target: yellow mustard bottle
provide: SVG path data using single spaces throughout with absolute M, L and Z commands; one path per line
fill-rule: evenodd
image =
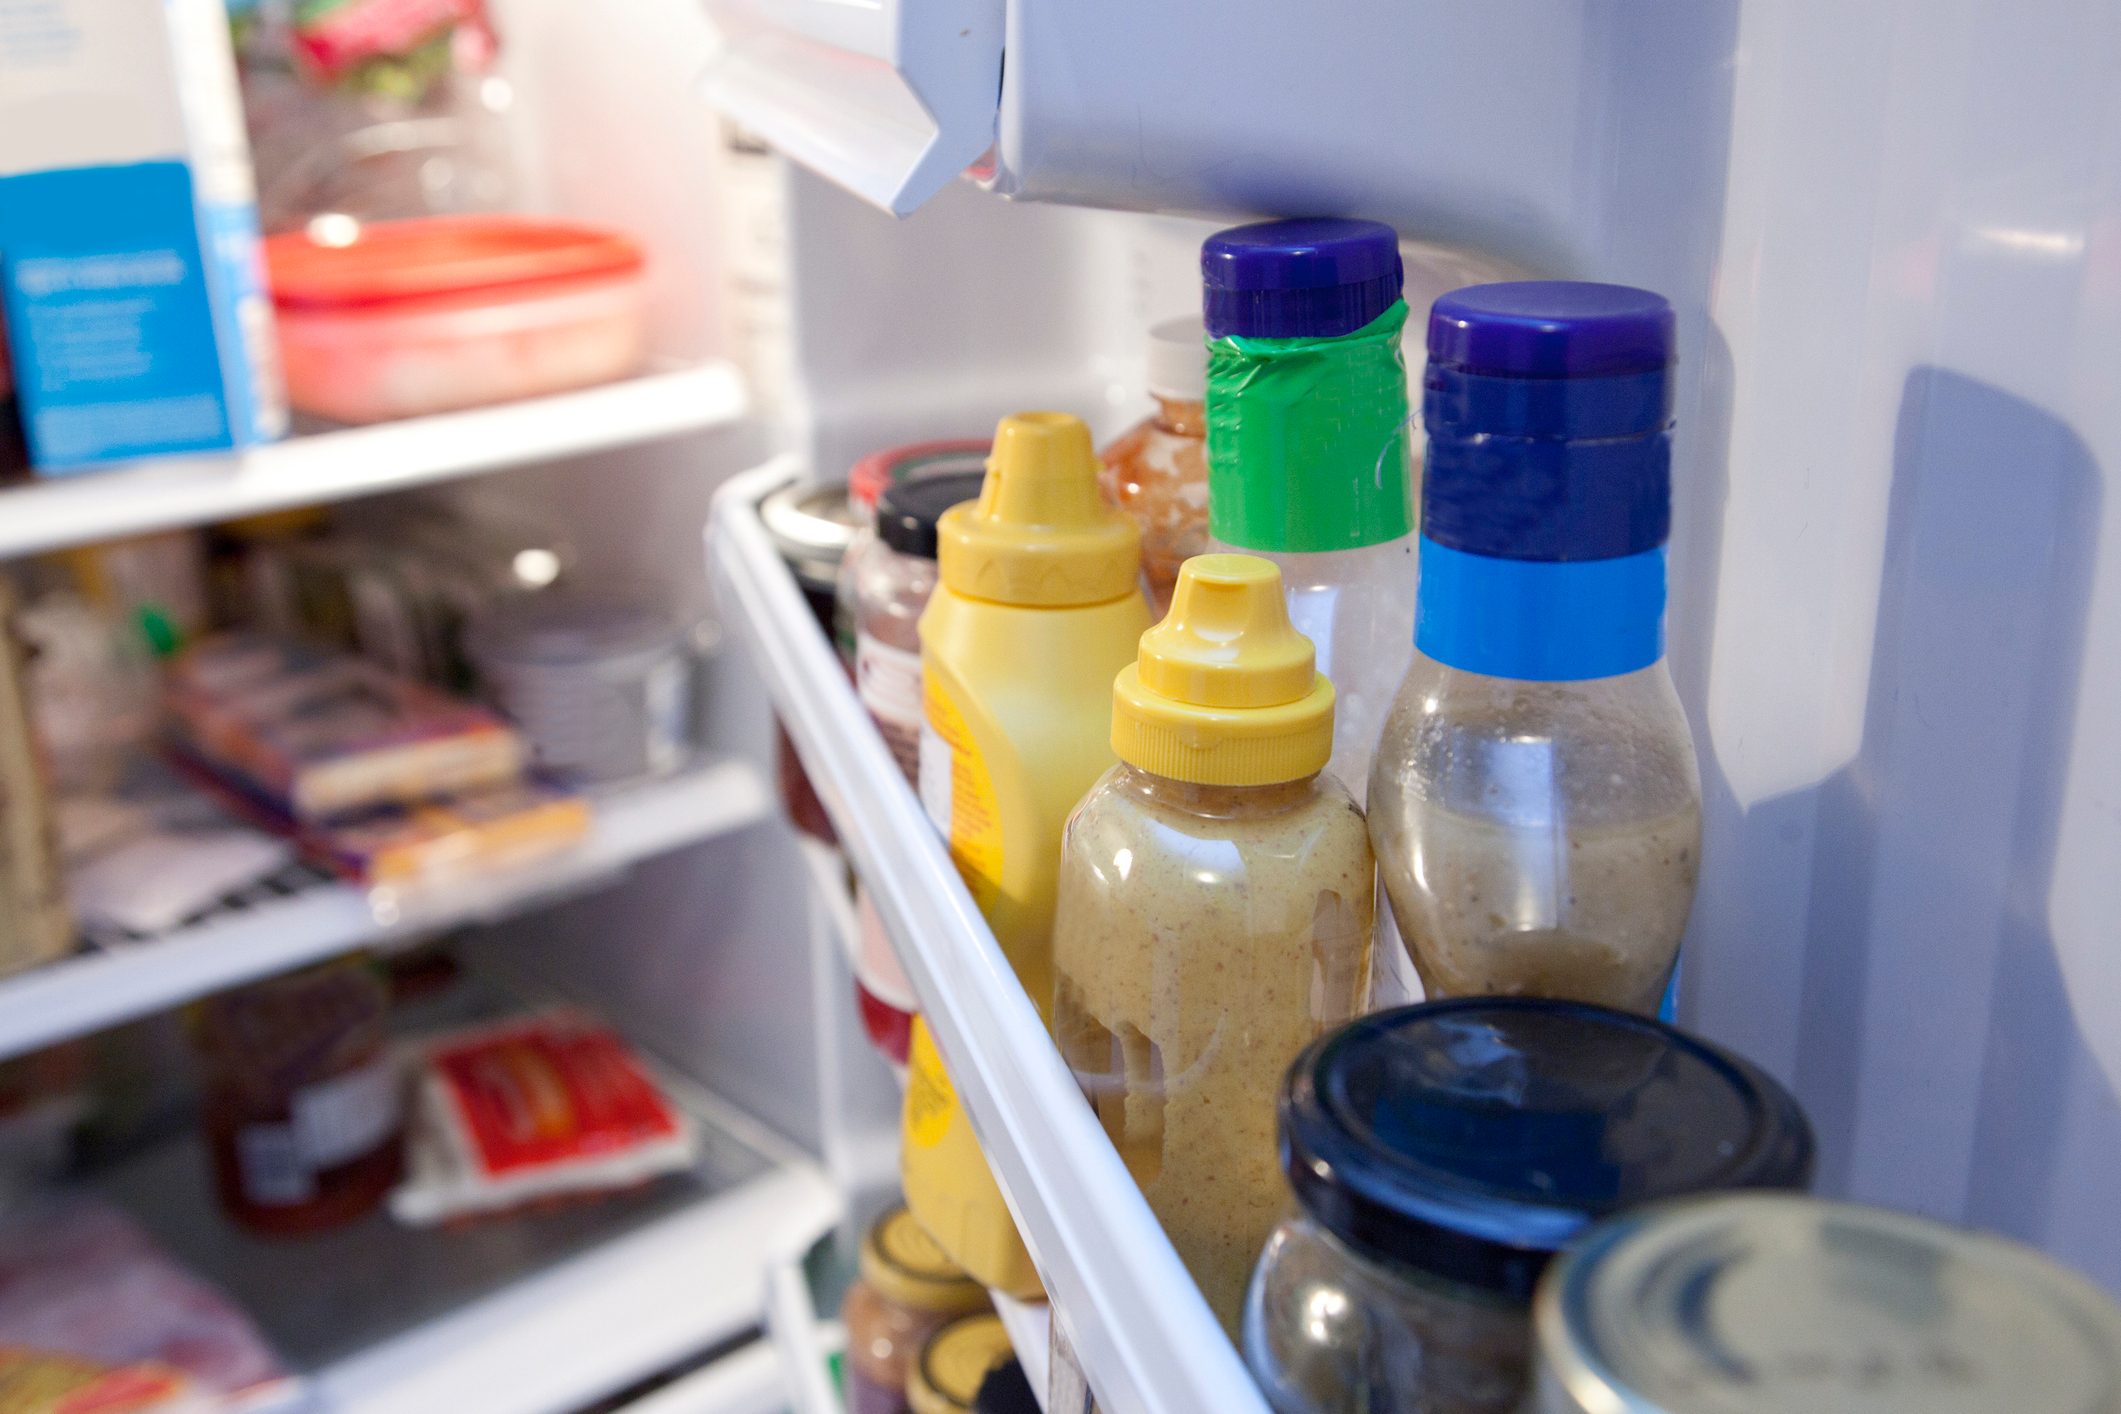
M 1051 932 L 1064 824 L 1075 803 L 1116 760 L 1109 738 L 1113 675 L 1132 661 L 1151 616 L 1140 586 L 1139 530 L 1133 520 L 1103 504 L 1098 488 L 1098 465 L 1086 425 L 1067 413 L 1026 412 L 1001 419 L 979 499 L 946 511 L 938 523 L 939 584 L 920 620 L 924 696 L 919 771 L 920 798 L 1008 960 L 1043 1017 L 1052 1003 Z
M 990 1168 L 923 1019 L 916 1016 L 912 1026 L 902 1132 L 901 1175 L 905 1203 L 915 1220 L 957 1265 L 983 1285 L 1023 1300 L 1042 1295 L 1041 1280 L 1017 1231 Z

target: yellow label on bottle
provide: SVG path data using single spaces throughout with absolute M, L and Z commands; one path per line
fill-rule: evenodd
M 923 1149 L 932 1148 L 944 1139 L 956 1102 L 954 1090 L 935 1047 L 922 1028 L 916 1026 L 914 1041 L 909 1051 L 908 1076 L 904 1113 L 903 1134 L 907 1142 Z
M 992 775 L 963 715 L 934 673 L 927 674 L 923 692 L 924 719 L 919 762 L 919 793 L 927 815 L 946 840 L 951 856 L 976 903 L 984 913 L 1001 882 L 1004 854 L 1001 822 Z

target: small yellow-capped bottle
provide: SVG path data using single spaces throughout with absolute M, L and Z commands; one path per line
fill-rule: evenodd
M 1361 1011 L 1372 964 L 1373 862 L 1362 814 L 1346 790 L 1323 771 L 1333 750 L 1334 689 L 1316 670 L 1312 645 L 1288 621 L 1280 571 L 1264 558 L 1216 553 L 1184 562 L 1166 619 L 1140 639 L 1138 661 L 1120 671 L 1112 689 L 1111 742 L 1120 761 L 1085 796 L 1066 828 L 1054 939 L 1057 990 L 1052 1022 L 1059 1047 L 1208 1302 L 1234 1336 L 1249 1272 L 1287 1199 L 1276 1150 L 1275 1099 L 1284 1071 L 1310 1040 Z
M 1139 531 L 1133 522 L 1100 500 L 1097 463 L 1086 425 L 1068 414 L 1030 411 L 1001 419 L 979 499 L 945 511 L 938 524 L 939 584 L 920 620 L 924 719 L 919 752 L 919 795 L 1002 949 L 1042 1016 L 1052 1001 L 1051 930 L 1062 827 L 1078 798 L 1115 760 L 1108 734 L 1112 676 L 1133 657 L 1150 615 L 1140 585 Z

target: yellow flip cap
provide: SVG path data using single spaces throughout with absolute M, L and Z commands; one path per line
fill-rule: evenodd
M 1181 569 L 1168 615 L 1141 638 L 1137 663 L 1122 669 L 1115 680 L 1112 745 L 1120 759 L 1159 776 L 1206 785 L 1261 785 L 1299 779 L 1323 769 L 1331 754 L 1335 696 L 1330 681 L 1316 672 L 1313 645 L 1288 621 L 1280 570 L 1267 560 L 1245 555 L 1213 554 L 1190 558 Z

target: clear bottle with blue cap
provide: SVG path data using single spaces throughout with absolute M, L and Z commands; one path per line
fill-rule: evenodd
M 1533 1346 L 1531 1307 L 1540 1277 L 1558 1252 L 1607 1216 L 1671 1197 L 1749 1189 L 1803 1189 L 1815 1163 L 1811 1129 L 1796 1101 L 1773 1079 L 1736 1056 L 1651 1019 L 1577 1003 L 1493 997 L 1459 999 L 1373 1013 L 1312 1044 L 1290 1069 L 1279 1100 L 1281 1155 L 1296 1203 L 1266 1243 L 1246 1301 L 1242 1334 L 1245 1358 L 1276 1414 L 1515 1414 L 1528 1388 Z
M 1369 791 L 1369 824 L 1390 906 L 1431 997 L 1507 994 L 1575 999 L 1653 1013 L 1663 998 L 1694 896 L 1700 857 L 1700 785 L 1690 734 L 1662 657 L 1671 419 L 1672 309 L 1659 295 L 1626 287 L 1570 282 L 1515 282 L 1469 287 L 1437 300 L 1430 316 L 1423 410 L 1427 434 L 1415 655 L 1379 743 Z
M 1410 420 L 1401 337 L 1407 317 L 1397 233 L 1382 222 L 1321 218 L 1272 221 L 1226 230 L 1207 239 L 1202 249 L 1203 311 L 1209 343 L 1206 402 L 1210 537 L 1215 547 L 1269 558 L 1282 572 L 1291 622 L 1316 647 L 1318 667 L 1339 692 L 1331 772 L 1362 802 L 1373 748 L 1411 653 L 1416 566 Z

